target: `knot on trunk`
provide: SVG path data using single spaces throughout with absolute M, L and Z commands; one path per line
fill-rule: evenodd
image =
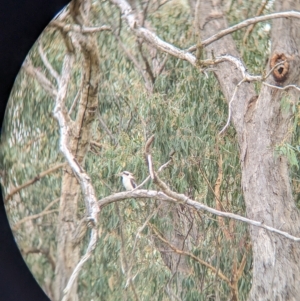
M 284 54 L 274 54 L 271 59 L 270 63 L 270 67 L 271 69 L 275 68 L 274 69 L 272 72 L 273 76 L 277 83 L 278 82 L 282 82 L 286 80 L 289 70 L 289 64 L 287 58 Z

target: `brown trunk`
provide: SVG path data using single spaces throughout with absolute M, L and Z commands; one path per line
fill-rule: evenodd
M 77 41 L 80 46 L 81 55 L 80 56 L 82 67 L 81 80 L 82 78 L 81 93 L 81 97 L 78 105 L 76 119 L 69 124 L 70 129 L 68 139 L 69 143 L 68 147 L 72 154 L 74 154 L 78 163 L 83 169 L 84 165 L 85 156 L 88 150 L 91 136 L 91 131 L 98 103 L 98 90 L 100 75 L 99 55 L 95 36 L 83 35 L 80 34 Z M 80 227 L 77 217 L 77 205 L 80 198 L 80 186 L 69 165 L 64 172 L 62 182 L 62 186 L 59 219 L 57 227 L 58 231 L 57 258 L 55 280 L 55 301 L 61 300 L 63 296 L 63 291 L 74 269 L 79 261 L 80 251 L 80 245 L 76 236 L 78 232 L 77 227 Z M 70 12 L 76 22 L 83 22 L 81 25 L 89 26 L 84 23 L 89 19 L 82 20 L 77 16 L 81 16 L 80 11 L 87 17 L 89 10 L 90 1 L 85 1 L 79 0 L 74 2 L 70 8 Z M 75 281 L 72 287 L 72 291 L 69 295 L 68 301 L 78 301 L 77 288 L 77 281 Z
M 244 83 L 238 90 L 236 97 L 232 104 L 232 118 L 236 131 L 241 153 L 242 184 L 248 217 L 274 227 L 288 232 L 299 237 L 300 222 L 299 213 L 294 202 L 290 185 L 287 159 L 281 156 L 275 157 L 275 146 L 290 140 L 291 114 L 283 112 L 280 105 L 284 92 L 263 85 L 258 99 L 251 83 Z M 263 300 L 299 300 L 300 292 L 300 246 L 287 239 L 258 228 L 251 227 L 250 232 L 253 250 L 253 281 L 249 299 L 254 301 Z M 279 84 L 272 76 L 268 78 L 268 83 L 284 86 L 291 83 L 298 84 L 299 70 L 300 63 L 298 53 L 299 45 L 299 21 L 292 19 L 278 19 L 273 21 L 272 48 L 271 59 L 277 62 L 284 55 L 288 60 L 289 66 L 284 65 L 282 69 L 277 68 Z M 200 9 L 195 15 L 199 17 L 198 25 L 203 39 L 219 31 L 227 26 L 226 22 L 219 5 L 219 1 L 200 1 Z M 241 73 L 228 63 L 222 63 L 217 68 L 216 75 L 226 99 L 230 100 L 236 85 L 242 79 Z M 215 56 L 227 53 L 239 57 L 231 37 L 227 36 L 212 44 L 206 49 L 209 56 L 212 49 Z M 300 1 L 278 1 L 277 10 L 282 11 L 300 8 Z M 290 100 L 295 101 L 294 91 L 289 91 Z
M 76 226 L 78 221 L 77 216 L 77 204 L 80 187 L 70 168 L 68 167 L 63 176 L 62 183 L 62 190 L 60 202 L 60 208 L 57 229 L 57 251 L 56 264 L 54 288 L 55 296 L 56 301 L 60 300 L 63 296 L 63 292 L 76 264 L 79 260 L 79 252 L 80 250 L 79 245 L 75 246 L 73 238 L 76 230 Z M 77 284 L 76 282 L 72 288 L 69 300 L 72 301 L 77 301 Z

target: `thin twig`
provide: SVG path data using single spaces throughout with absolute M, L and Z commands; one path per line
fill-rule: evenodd
M 135 13 L 130 6 L 127 1 L 123 0 L 111 0 L 112 3 L 118 6 L 121 12 L 123 17 L 126 19 L 127 23 L 130 28 L 135 34 L 137 36 L 142 38 L 151 45 L 158 49 L 170 54 L 176 57 L 189 61 L 193 66 L 197 62 L 195 56 L 190 53 L 186 53 L 186 52 L 166 42 L 161 39 L 156 35 L 149 30 L 145 28 L 138 25 L 139 23 L 138 19 Z
M 243 44 L 246 44 L 247 39 L 249 35 L 250 35 L 253 30 L 255 26 L 255 24 L 253 24 L 249 26 L 243 38 Z M 265 8 L 267 4 L 269 1 L 270 0 L 265 0 L 260 6 L 257 11 L 256 14 L 256 16 L 260 16 Z
M 51 82 L 41 71 L 34 67 L 30 59 L 28 57 L 22 66 L 26 72 L 31 76 L 36 79 L 43 89 L 54 99 L 55 99 L 57 95 L 57 91 L 55 87 L 53 86 Z
M 79 99 L 81 93 L 81 89 L 79 89 L 76 95 L 70 108 L 68 112 L 69 116 L 70 116 L 75 108 L 76 105 Z
M 271 68 L 269 72 L 268 71 L 267 75 L 262 78 L 264 80 L 268 78 L 271 74 L 278 66 L 282 65 L 287 61 L 282 61 L 278 63 L 273 66 L 273 68 Z
M 101 116 L 99 109 L 97 109 L 97 116 L 102 128 L 103 128 L 104 131 L 108 134 L 110 138 L 112 143 L 115 144 L 116 144 L 116 140 L 112 133 L 107 126 Z
M 277 86 L 264 82 L 262 82 L 262 84 L 268 86 L 268 87 L 277 89 L 282 90 L 287 90 L 285 89 L 293 88 L 299 91 L 300 91 L 300 87 L 299 87 L 296 85 L 288 85 L 283 87 Z
M 176 253 L 182 255 L 184 255 L 190 257 L 202 265 L 206 267 L 216 274 L 218 272 L 218 277 L 224 281 L 231 287 L 231 284 L 230 279 L 225 276 L 222 272 L 218 271 L 217 272 L 217 269 L 205 261 L 197 257 L 193 254 L 185 251 L 183 250 L 178 249 L 173 245 L 159 233 L 155 226 L 149 223 L 149 226 L 153 231 L 157 237 L 158 238 L 167 245 Z
M 44 51 L 42 47 L 42 45 L 40 42 L 38 49 L 40 56 L 45 66 L 53 78 L 56 80 L 57 84 L 59 84 L 60 80 L 60 76 L 56 70 L 53 67 L 48 60 L 46 54 L 45 55 Z
M 24 218 L 20 220 L 15 224 L 12 226 L 12 230 L 15 231 L 17 231 L 21 225 L 22 224 L 27 221 L 39 218 L 40 217 L 54 212 L 58 212 L 60 210 L 56 209 L 50 210 L 48 209 L 52 207 L 52 206 L 60 200 L 60 198 L 57 198 L 47 205 L 44 210 L 37 214 L 32 215 L 24 217 Z
M 245 82 L 245 79 L 242 79 L 237 85 L 234 90 L 231 100 L 229 101 L 228 108 L 228 118 L 226 123 L 222 130 L 219 133 L 220 136 L 226 129 L 229 125 L 231 118 L 232 111 L 231 106 L 234 99 L 237 91 L 240 85 L 244 82 Z
M 125 248 L 125 241 L 123 231 L 123 218 L 119 211 L 119 210 L 118 206 L 115 206 L 120 222 L 120 227 L 121 247 L 121 255 L 122 259 L 121 259 L 124 264 L 125 268 L 124 270 L 127 280 L 125 285 L 125 289 L 129 284 L 135 298 L 135 300 L 139 301 L 139 299 L 133 280 L 134 277 L 131 276 L 131 270 L 132 270 L 128 263 Z
M 156 215 L 159 209 L 161 208 L 162 204 L 161 202 L 160 205 L 149 215 L 148 216 L 146 220 L 143 225 L 139 228 L 136 234 L 134 244 L 131 253 L 131 258 L 129 262 L 129 270 L 131 270 L 133 266 L 134 253 L 137 245 L 137 242 L 140 237 L 141 232 L 143 231 L 148 224 L 148 223 L 152 217 Z
M 55 271 L 55 268 L 56 264 L 55 260 L 52 255 L 49 249 L 43 248 L 29 248 L 27 249 L 22 249 L 21 251 L 24 256 L 24 254 L 26 255 L 30 254 L 39 253 L 45 255 L 48 260 L 50 263 L 53 271 Z

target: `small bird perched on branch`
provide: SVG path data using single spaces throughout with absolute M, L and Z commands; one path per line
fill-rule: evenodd
M 126 190 L 128 191 L 132 190 L 137 187 L 137 185 L 134 178 L 133 174 L 127 171 L 123 171 L 118 175 L 122 177 L 122 183 Z

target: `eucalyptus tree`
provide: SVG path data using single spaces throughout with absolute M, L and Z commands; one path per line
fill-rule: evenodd
M 299 249 L 298 174 L 298 79 L 299 17 L 299 1 L 199 1 L 82 1 L 72 2 L 47 28 L 29 54 L 16 81 L 7 110 L 1 152 L 6 207 L 17 242 L 28 264 L 41 286 L 53 300 L 245 300 L 296 300 L 300 292 Z M 131 191 L 123 191 L 118 174 L 125 169 L 134 172 L 139 186 Z

